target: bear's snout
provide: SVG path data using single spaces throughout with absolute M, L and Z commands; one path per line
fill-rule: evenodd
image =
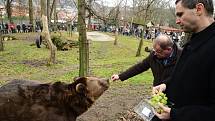
M 110 84 L 109 83 L 109 79 L 105 78 L 100 81 L 100 85 L 107 89 L 108 88 Z

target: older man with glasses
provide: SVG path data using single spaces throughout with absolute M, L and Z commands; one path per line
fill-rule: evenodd
M 176 62 L 179 57 L 182 50 L 182 49 L 177 46 L 168 35 L 162 34 L 160 34 L 153 42 L 153 51 L 142 61 L 134 65 L 125 71 L 121 73 L 118 75 L 116 74 L 112 75 L 111 79 L 114 81 L 116 80 L 120 80 L 123 81 L 134 76 L 143 72 L 146 71 L 151 68 L 152 72 L 154 77 L 153 86 L 156 86 L 162 83 L 169 78 L 170 75 L 173 69 Z
M 156 86 L 165 82 L 167 81 L 165 80 L 169 80 L 171 73 L 182 51 L 182 49 L 175 44 L 169 36 L 164 34 L 159 34 L 161 35 L 157 36 L 153 42 L 153 51 L 142 61 L 134 65 L 125 71 L 121 73 L 118 75 L 116 74 L 112 75 L 111 79 L 114 81 L 119 80 L 123 81 L 134 76 L 146 71 L 151 68 L 151 70 L 153 74 L 154 77 L 153 86 Z M 161 120 L 156 117 L 155 117 L 151 120 L 154 121 L 159 121 Z

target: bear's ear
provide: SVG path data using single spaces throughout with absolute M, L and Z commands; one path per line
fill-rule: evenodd
M 76 86 L 76 91 L 79 93 L 85 93 L 86 87 L 84 84 L 80 83 L 79 82 Z
M 85 77 L 74 77 L 73 80 L 76 81 L 83 80 L 87 80 L 87 78 Z
M 77 76 L 73 78 L 73 81 L 75 81 L 79 79 L 81 77 L 77 77 Z

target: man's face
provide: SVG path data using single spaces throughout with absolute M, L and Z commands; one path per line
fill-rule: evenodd
M 157 58 L 162 59 L 169 57 L 172 51 L 172 49 L 170 49 L 172 48 L 162 49 L 159 44 L 154 44 L 153 47 L 154 54 Z
M 176 24 L 180 25 L 181 28 L 186 32 L 196 32 L 197 30 L 196 21 L 197 23 L 197 17 L 195 13 L 195 9 L 196 11 L 195 7 L 194 9 L 191 9 L 183 7 L 182 3 L 181 2 L 181 1 L 177 3 L 176 6 Z

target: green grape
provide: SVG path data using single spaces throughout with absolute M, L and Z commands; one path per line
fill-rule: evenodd
M 167 100 L 167 97 L 162 98 L 165 100 Z
M 163 99 L 160 101 L 160 102 L 165 105 L 167 104 L 167 101 Z
M 154 107 L 156 112 L 158 113 L 162 113 L 163 111 L 159 106 L 158 104 L 160 103 L 164 105 L 168 104 L 167 103 L 168 98 L 165 96 L 167 95 L 161 92 L 159 94 L 158 92 L 155 96 L 154 94 L 149 101 L 150 104 Z

